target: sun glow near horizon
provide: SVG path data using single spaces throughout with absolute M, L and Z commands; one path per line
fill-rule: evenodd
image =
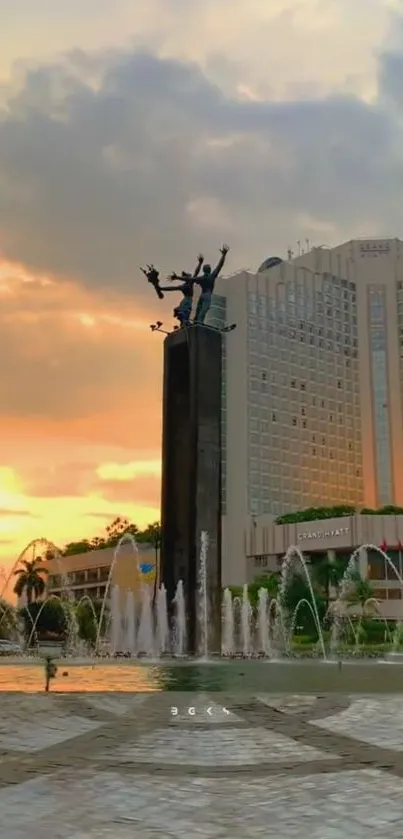
M 160 346 L 148 336 L 150 316 L 147 300 L 122 297 L 112 289 L 89 288 L 73 279 L 60 282 L 46 273 L 29 271 L 21 263 L 2 260 L 0 254 L 0 330 L 9 362 L 0 379 L 0 399 L 4 409 L 0 413 L 0 564 L 9 569 L 29 541 L 44 537 L 61 548 L 67 543 L 104 535 L 106 527 L 118 516 L 124 516 L 141 528 L 159 518 L 159 484 L 161 469 L 158 453 L 160 436 Z M 148 408 L 147 414 L 138 410 L 136 394 L 140 386 Z M 142 369 L 148 367 L 149 381 L 142 383 Z
M 72 542 L 104 535 L 107 526 L 117 516 L 124 516 L 141 528 L 159 518 L 158 493 L 156 496 L 155 505 L 128 500 L 107 501 L 100 492 L 90 492 L 86 495 L 64 496 L 62 486 L 57 497 L 37 497 L 25 493 L 23 484 L 13 470 L 8 468 L 0 468 L 0 563 L 7 567 L 11 566 L 27 544 L 34 539 L 44 537 L 60 547 Z M 160 468 L 158 460 L 135 464 L 105 464 L 94 470 L 102 480 L 119 482 L 123 485 L 135 477 L 154 475 L 158 477 Z

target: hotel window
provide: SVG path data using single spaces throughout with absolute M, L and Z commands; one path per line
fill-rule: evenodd
M 387 580 L 386 567 L 386 561 L 381 555 L 374 551 L 368 551 L 367 557 L 368 559 L 368 578 L 371 580 Z
M 388 600 L 398 600 L 402 599 L 402 593 L 400 588 L 396 588 L 394 589 L 388 589 L 387 592 L 387 596 Z

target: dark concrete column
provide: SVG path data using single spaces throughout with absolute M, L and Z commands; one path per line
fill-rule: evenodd
M 184 581 L 188 620 L 188 653 L 200 652 L 202 640 L 197 615 L 201 610 L 199 601 L 200 579 L 200 540 L 202 531 L 208 532 L 207 571 L 208 633 L 207 648 L 209 653 L 220 652 L 221 646 L 221 369 L 222 335 L 201 325 L 195 325 L 168 335 L 164 343 L 162 510 L 161 579 L 167 589 L 168 601 L 172 601 L 179 579 Z

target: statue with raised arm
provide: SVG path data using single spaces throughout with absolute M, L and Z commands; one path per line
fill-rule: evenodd
M 174 272 L 167 278 L 171 281 L 179 280 L 181 285 L 159 287 L 162 292 L 181 291 L 183 298 L 177 307 L 173 311 L 174 316 L 179 322 L 181 328 L 185 327 L 189 325 L 192 309 L 194 289 L 194 285 L 202 267 L 204 258 L 200 253 L 197 263 L 196 268 L 193 274 L 182 271 L 180 276 Z
M 221 257 L 216 267 L 212 270 L 210 264 L 204 264 L 202 275 L 196 280 L 202 289 L 198 300 L 194 322 L 203 324 L 211 305 L 211 301 L 216 279 L 219 275 L 224 265 L 229 248 L 226 244 L 220 249 Z
M 152 284 L 154 288 L 159 299 L 163 299 L 164 295 L 160 287 L 159 280 L 159 271 L 154 267 L 156 266 L 152 265 L 147 265 L 147 269 L 143 268 L 140 269 L 147 278 L 148 282 Z

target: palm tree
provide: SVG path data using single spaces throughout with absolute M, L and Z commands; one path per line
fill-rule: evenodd
M 258 598 L 259 590 L 263 588 L 267 590 L 269 599 L 274 599 L 278 597 L 281 580 L 279 572 L 272 572 L 272 573 L 258 577 L 253 582 L 248 585 L 248 590 L 249 600 L 252 606 L 256 606 L 258 602 Z
M 138 531 L 138 527 L 127 519 L 123 517 L 118 516 L 111 524 L 106 527 L 107 535 L 106 542 L 106 546 L 111 547 L 116 545 L 121 537 L 127 534 L 137 538 Z
M 33 599 L 36 600 L 44 594 L 46 586 L 45 581 L 41 575 L 46 575 L 49 573 L 47 568 L 44 568 L 40 558 L 36 559 L 35 558 L 31 561 L 23 561 L 23 567 L 15 571 L 15 576 L 18 578 L 14 587 L 14 593 L 20 598 L 25 590 L 28 607 L 31 604 Z
M 375 595 L 375 591 L 369 580 L 362 578 L 358 571 L 357 574 L 352 576 L 352 587 L 347 596 L 348 602 L 352 608 L 357 607 L 363 616 L 366 612 L 377 611 L 375 606 L 376 600 Z
M 326 602 L 326 611 L 329 607 L 330 599 L 330 590 L 334 588 L 338 597 L 340 586 L 346 570 L 346 564 L 343 560 L 338 558 L 331 560 L 327 557 L 323 557 L 320 561 L 312 563 L 312 567 L 315 580 L 322 591 Z
M 9 604 L 4 599 L 0 599 L 0 639 L 11 639 L 16 633 L 18 626 L 17 616 L 15 608 Z

